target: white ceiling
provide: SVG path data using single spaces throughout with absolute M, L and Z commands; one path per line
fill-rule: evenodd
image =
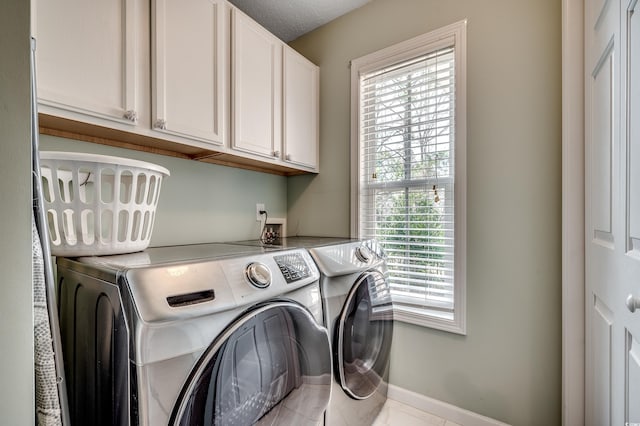
M 229 1 L 285 42 L 289 42 L 314 29 L 369 2 L 371 0 L 231 0 Z

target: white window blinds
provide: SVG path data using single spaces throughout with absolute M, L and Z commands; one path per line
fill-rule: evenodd
M 361 237 L 378 239 L 388 255 L 389 278 L 395 305 L 408 311 L 429 309 L 430 315 L 447 320 L 453 320 L 454 311 L 455 229 L 454 199 L 455 187 L 455 118 L 456 104 L 455 47 L 452 43 L 429 53 L 360 75 L 359 124 L 360 149 L 359 204 L 359 233 Z

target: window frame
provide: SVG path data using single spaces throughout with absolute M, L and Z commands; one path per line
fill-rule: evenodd
M 359 238 L 360 190 L 361 163 L 360 158 L 361 146 L 360 117 L 360 76 L 453 45 L 455 58 L 455 107 L 454 182 L 454 311 L 453 320 L 445 319 L 437 316 L 437 311 L 424 307 L 411 309 L 406 305 L 394 304 L 394 319 L 409 323 L 459 334 L 466 335 L 466 189 L 467 185 L 466 172 L 466 148 L 467 142 L 466 119 L 466 19 L 352 60 L 351 65 L 351 186 L 350 190 L 351 208 L 350 228 L 352 238 Z

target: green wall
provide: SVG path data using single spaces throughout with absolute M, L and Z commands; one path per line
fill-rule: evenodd
M 468 194 L 467 337 L 402 323 L 396 324 L 390 378 L 393 384 L 514 425 L 560 425 L 561 395 L 561 4 L 554 0 L 376 0 L 293 42 L 292 46 L 321 67 L 320 175 L 288 178 L 289 228 L 296 233 L 345 236 L 349 233 L 350 60 L 460 20 L 468 19 L 467 111 L 468 125 Z
M 30 1 L 18 0 L 1 0 L 0 5 L 0 51 L 4 57 L 0 61 L 0 192 L 2 196 L 0 228 L 2 239 L 0 246 L 0 266 L 2 273 L 0 308 L 0 407 L 1 418 L 0 423 L 8 425 L 34 425 L 34 399 L 33 312 L 31 251 L 31 172 L 29 59 L 30 55 Z
M 136 159 L 153 163 L 166 167 L 172 175 L 163 182 L 150 246 L 257 239 L 260 232 L 260 222 L 256 221 L 256 202 L 264 203 L 270 217 L 286 217 L 286 181 L 285 177 L 170 157 L 42 135 L 40 139 L 40 150 L 75 151 L 117 156 Z

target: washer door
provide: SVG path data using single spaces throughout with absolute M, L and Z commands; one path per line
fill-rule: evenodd
M 307 424 L 320 422 L 329 401 L 331 385 L 331 358 L 328 333 L 324 327 L 319 326 L 307 309 L 293 301 L 271 301 L 252 308 L 231 324 L 210 346 L 196 365 L 181 392 L 173 412 L 171 425 L 240 425 L 263 424 Z
M 378 388 L 387 375 L 393 331 L 393 319 L 392 308 L 388 284 L 382 273 L 375 271 L 365 273 L 359 278 L 351 289 L 336 325 L 337 329 L 336 362 L 340 384 L 346 393 L 354 399 L 365 399 L 371 396 Z

